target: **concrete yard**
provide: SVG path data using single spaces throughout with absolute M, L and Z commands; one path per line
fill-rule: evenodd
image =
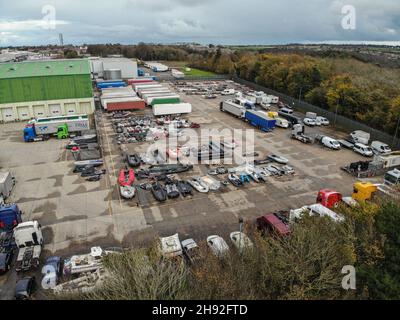
M 192 197 L 170 200 L 162 204 L 156 203 L 150 191 L 140 190 L 133 201 L 123 201 L 118 193 L 117 180 L 119 169 L 125 166 L 120 146 L 115 143 L 110 117 L 102 113 L 99 124 L 107 174 L 100 182 L 87 182 L 77 174 L 72 173 L 74 159 L 65 148 L 67 141 L 52 139 L 44 142 L 24 143 L 22 133 L 24 123 L 0 124 L 0 169 L 11 171 L 16 176 L 17 182 L 10 201 L 18 204 L 24 212 L 24 220 L 39 220 L 44 230 L 45 246 L 45 256 L 52 254 L 69 255 L 88 252 L 91 246 L 96 245 L 105 247 L 116 246 L 130 247 L 146 244 L 158 237 L 179 233 L 182 240 L 191 237 L 200 242 L 210 235 L 217 234 L 228 240 L 229 233 L 238 229 L 238 217 L 242 216 L 247 222 L 252 222 L 259 216 L 275 210 L 284 210 L 314 203 L 319 189 L 333 188 L 348 196 L 352 191 L 354 178 L 340 170 L 340 166 L 363 159 L 350 150 L 331 151 L 319 145 L 306 145 L 290 139 L 290 130 L 276 128 L 273 133 L 264 133 L 256 130 L 255 149 L 263 159 L 269 154 L 276 153 L 288 158 L 297 172 L 293 178 L 270 178 L 267 184 L 251 184 L 239 189 L 230 185 L 221 191 L 204 195 L 195 192 Z M 203 129 L 253 129 L 249 125 L 219 110 L 219 103 L 223 98 L 208 101 L 199 96 L 183 96 L 183 100 L 193 104 L 194 113 L 186 118 L 201 124 Z M 192 171 L 179 176 L 183 178 L 207 173 L 206 165 L 198 165 Z M 306 128 L 308 133 L 322 131 L 334 137 L 344 136 L 330 128 Z M 131 151 L 144 152 L 150 143 L 125 145 Z

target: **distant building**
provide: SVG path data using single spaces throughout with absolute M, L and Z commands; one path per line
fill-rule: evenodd
M 138 77 L 138 72 L 137 61 L 132 60 L 127 58 L 106 58 L 93 57 L 89 58 L 92 77 L 95 79 L 100 78 L 104 78 L 105 72 L 107 70 L 121 70 L 122 79 L 132 79 Z
M 89 61 L 85 59 L 72 59 L 70 60 L 58 60 L 36 61 L 13 63 L 4 63 L 0 64 L 0 122 L 21 121 L 41 117 L 74 114 L 90 114 L 94 112 L 94 102 Z
M 145 67 L 146 67 L 150 69 L 154 72 L 165 72 L 169 70 L 169 67 L 163 64 L 156 62 L 146 62 L 144 63 Z

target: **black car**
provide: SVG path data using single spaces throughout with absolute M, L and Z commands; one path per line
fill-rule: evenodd
M 6 272 L 10 270 L 14 255 L 14 250 L 12 249 L 4 249 L 0 251 L 0 275 L 2 275 L 6 273 Z
M 15 299 L 18 300 L 29 300 L 35 291 L 37 287 L 35 277 L 27 277 L 18 281 L 16 285 L 15 295 Z

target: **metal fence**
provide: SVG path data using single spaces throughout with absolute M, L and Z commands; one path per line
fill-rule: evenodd
M 397 149 L 400 147 L 400 139 L 397 138 L 379 130 L 374 129 L 365 124 L 358 122 L 340 115 L 338 115 L 332 112 L 310 104 L 304 101 L 300 101 L 297 99 L 254 83 L 237 77 L 232 78 L 234 81 L 258 91 L 263 91 L 269 94 L 274 95 L 279 97 L 288 104 L 291 105 L 294 103 L 298 109 L 307 112 L 314 112 L 321 116 L 325 117 L 337 126 L 345 130 L 353 131 L 357 130 L 361 130 L 371 133 L 371 140 L 378 140 L 386 143 Z
M 178 79 L 174 77 L 171 75 L 162 75 L 156 77 L 161 81 L 211 81 L 228 80 L 232 79 L 232 77 L 228 75 L 224 75 L 204 76 L 186 76 L 182 79 Z

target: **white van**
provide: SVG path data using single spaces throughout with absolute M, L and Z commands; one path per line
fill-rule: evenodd
M 279 118 L 275 118 L 276 122 L 276 126 L 278 127 L 287 129 L 290 126 L 288 121 L 285 119 L 281 118 L 277 117 Z
M 372 157 L 374 154 L 372 150 L 369 146 L 360 143 L 356 143 L 354 146 L 353 151 L 362 155 L 366 157 Z
M 332 138 L 326 136 L 322 138 L 321 142 L 324 146 L 333 150 L 340 150 L 341 148 L 341 147 L 340 143 L 336 140 Z
M 15 183 L 15 179 L 13 175 L 9 172 L 0 172 L 0 197 L 2 200 L 0 201 L 3 201 L 10 197 L 12 190 L 14 187 Z
M 320 204 L 311 204 L 313 205 L 305 206 L 303 207 L 298 209 L 290 210 L 290 215 L 289 220 L 292 224 L 293 223 L 297 220 L 301 219 L 304 214 L 307 214 L 311 216 L 317 216 L 322 217 L 326 216 L 330 218 L 336 222 L 340 222 L 344 221 L 344 217 L 331 210 Z
M 386 144 L 382 142 L 378 141 L 373 141 L 371 145 L 371 147 L 374 153 L 377 154 L 388 154 L 392 152 L 391 148 Z

